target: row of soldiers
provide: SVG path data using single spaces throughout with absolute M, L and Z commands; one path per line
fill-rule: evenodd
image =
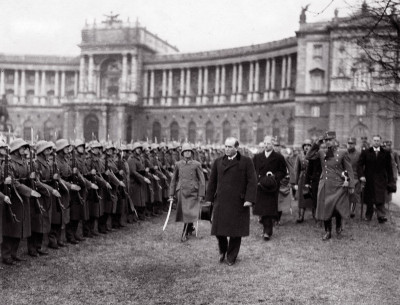
M 16 261 L 26 260 L 17 254 L 22 239 L 27 239 L 28 254 L 33 257 L 50 254 L 46 248 L 57 249 L 66 246 L 65 241 L 72 244 L 77 244 L 89 238 L 123 227 L 128 223 L 147 220 L 162 213 L 168 209 L 168 190 L 175 164 L 181 157 L 179 143 L 169 143 L 151 144 L 140 142 L 127 145 L 121 144 L 117 147 L 111 143 L 101 143 L 97 141 L 86 143 L 81 140 L 69 141 L 65 139 L 58 139 L 55 143 L 47 141 L 38 141 L 34 146 L 20 138 L 16 138 L 8 145 L 0 140 L 1 175 L 0 204 L 0 237 L 2 261 L 7 265 L 14 265 Z M 206 177 L 209 173 L 212 162 L 223 153 L 223 150 L 210 147 L 198 147 L 195 151 L 195 159 L 201 163 Z M 44 240 L 48 240 L 48 246 L 44 246 Z

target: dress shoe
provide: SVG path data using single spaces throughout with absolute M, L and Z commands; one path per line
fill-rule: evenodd
M 270 236 L 268 234 L 264 233 L 263 235 L 263 239 L 266 241 L 269 241 L 270 240 Z
M 60 248 L 57 244 L 51 243 L 49 243 L 48 247 L 52 249 L 59 249 Z
M 223 254 L 220 254 L 219 258 L 219 262 L 222 263 L 225 259 L 225 257 L 226 253 L 221 253 Z
M 2 260 L 3 264 L 8 265 L 14 265 L 16 264 L 12 258 L 6 258 Z
M 331 239 L 331 232 L 326 232 L 322 239 L 323 241 L 327 241 L 327 240 Z
M 28 251 L 28 255 L 32 257 L 37 257 L 40 255 L 35 251 Z
M 59 248 L 60 247 L 66 247 L 67 246 L 64 242 L 60 241 L 58 243 Z
M 367 216 L 363 219 L 366 221 L 371 221 L 372 220 L 372 216 Z
M 43 255 L 44 256 L 49 254 L 50 253 L 46 250 L 42 249 L 37 249 L 37 252 L 39 255 Z
M 378 222 L 382 224 L 383 223 L 387 222 L 388 219 L 385 217 L 379 217 L 378 220 Z
M 22 258 L 18 256 L 15 256 L 11 258 L 15 261 L 21 262 L 25 262 L 27 260 L 24 258 Z
M 181 237 L 181 242 L 185 242 L 189 239 L 188 238 L 186 235 Z
M 341 235 L 341 234 L 343 230 L 341 226 L 339 227 L 337 227 L 336 230 L 337 235 Z
M 228 261 L 227 259 L 227 265 L 230 266 L 234 265 L 235 264 L 235 260 L 233 261 Z

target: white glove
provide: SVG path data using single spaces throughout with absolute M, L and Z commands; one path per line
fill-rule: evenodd
M 80 186 L 75 184 L 71 184 L 71 190 L 78 191 L 82 190 L 81 189 L 81 187 Z
M 61 194 L 57 191 L 59 190 L 54 189 L 52 192 L 52 194 L 56 197 L 60 198 L 61 196 Z

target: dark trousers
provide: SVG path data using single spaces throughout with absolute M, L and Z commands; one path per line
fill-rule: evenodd
M 83 235 L 87 237 L 88 236 L 92 236 L 95 230 L 95 222 L 97 218 L 91 217 L 89 220 L 83 221 L 82 227 Z
M 29 253 L 33 253 L 37 252 L 38 249 L 41 249 L 43 240 L 43 233 L 33 232 L 32 232 L 30 237 L 27 238 L 28 250 Z
M 7 259 L 11 259 L 12 257 L 16 257 L 20 242 L 21 239 L 19 238 L 10 237 L 6 236 L 3 236 L 3 241 L 1 245 L 1 252 L 2 258 L 3 260 Z
M 269 234 L 267 235 L 272 236 L 273 232 L 273 222 L 276 218 L 277 217 L 269 216 L 262 216 L 261 218 L 261 222 L 263 225 L 263 233 L 265 234 Z
M 48 235 L 49 245 L 56 245 L 61 241 L 61 237 L 62 225 L 60 224 L 51 224 L 51 229 Z
M 220 254 L 222 254 L 226 253 L 227 261 L 230 262 L 234 262 L 236 259 L 238 255 L 240 249 L 241 241 L 242 237 L 229 237 L 229 241 L 227 236 L 216 236 L 216 237 L 218 241 L 219 250 Z
M 375 207 L 377 214 L 377 216 L 378 218 L 387 216 L 386 215 L 385 209 L 384 207 L 384 203 L 377 203 L 376 202 Z M 374 204 L 372 203 L 367 203 L 366 216 L 368 218 L 372 218 L 374 211 Z
M 107 224 L 109 217 L 112 214 L 104 213 L 103 215 L 98 218 L 98 231 L 101 232 L 105 232 L 109 229 L 107 225 Z
M 66 226 L 66 237 L 68 241 L 75 240 L 79 223 L 79 220 L 70 220 L 70 221 Z

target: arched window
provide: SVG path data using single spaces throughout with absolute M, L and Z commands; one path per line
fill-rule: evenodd
M 276 139 L 280 139 L 280 132 L 279 123 L 278 119 L 275 118 L 272 122 L 272 133 L 273 137 L 278 138 Z
M 260 118 L 257 122 L 256 137 L 256 144 L 257 144 L 263 141 L 264 137 L 264 130 L 263 123 Z
M 84 120 L 84 135 L 85 141 L 91 141 L 93 136 L 97 139 L 98 139 L 99 129 L 99 120 L 95 114 L 90 114 L 86 116 Z
M 324 71 L 320 69 L 316 68 L 318 69 L 313 69 L 310 73 L 311 88 L 311 92 L 320 92 L 323 90 L 324 80 Z
M 240 141 L 241 143 L 246 144 L 248 142 L 247 135 L 248 133 L 247 124 L 243 119 L 240 123 L 240 135 L 239 133 Z
M 31 137 L 31 130 L 33 126 L 33 125 L 32 121 L 29 120 L 25 122 L 23 126 L 23 139 L 28 142 L 30 142 L 32 140 Z
M 293 145 L 294 143 L 295 132 L 294 119 L 292 118 L 290 118 L 288 122 L 288 143 L 289 145 Z
M 170 128 L 170 139 L 176 141 L 180 140 L 179 139 L 179 124 L 175 121 L 171 123 Z
M 43 132 L 44 140 L 49 141 L 53 139 L 54 125 L 50 120 L 49 120 L 44 123 L 44 128 Z
M 214 126 L 212 122 L 210 121 L 209 120 L 206 124 L 206 143 L 210 144 L 213 143 L 214 143 Z
M 158 121 L 154 121 L 153 123 L 152 132 L 152 139 L 154 142 L 156 138 L 158 142 L 161 141 L 161 125 Z
M 224 121 L 222 126 L 223 130 L 223 141 L 227 140 L 225 139 L 231 136 L 231 126 L 230 122 L 226 120 L 227 121 Z
M 188 141 L 191 143 L 195 143 L 196 141 L 196 123 L 192 121 L 189 123 L 188 130 Z

